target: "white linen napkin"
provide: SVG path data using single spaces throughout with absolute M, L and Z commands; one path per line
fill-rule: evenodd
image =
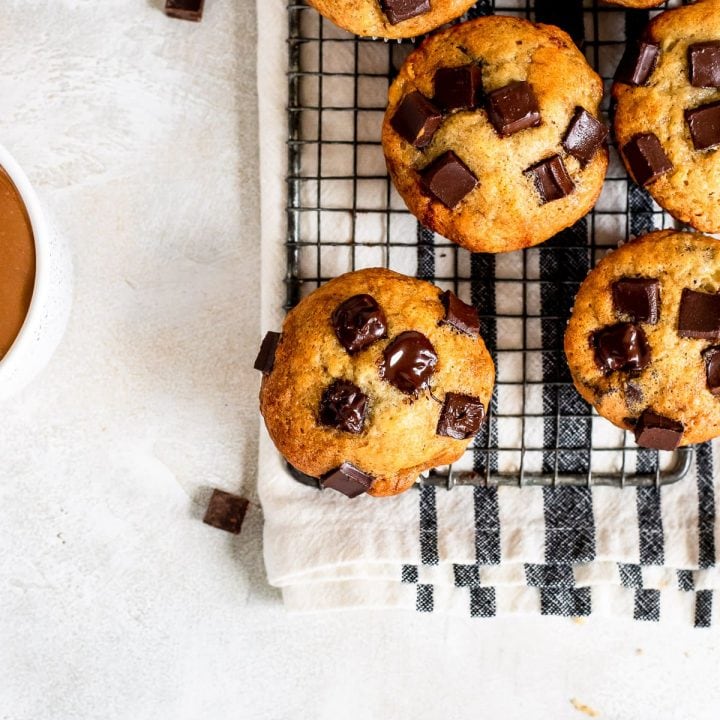
M 521 611 L 563 615 L 618 614 L 642 620 L 676 619 L 707 627 L 712 621 L 714 590 L 720 587 L 715 541 L 720 523 L 715 510 L 717 454 L 709 444 L 697 447 L 689 474 L 679 483 L 659 488 L 557 487 L 459 487 L 449 490 L 426 486 L 390 499 L 348 498 L 331 491 L 322 492 L 293 481 L 263 428 L 259 461 L 259 491 L 265 517 L 264 552 L 269 582 L 280 588 L 289 610 L 312 611 L 366 606 L 410 608 L 422 612 L 452 612 L 480 618 Z M 576 451 L 547 455 L 542 446 L 614 448 L 626 441 L 630 450 L 587 453 L 586 460 L 593 472 L 652 469 L 656 454 L 636 451 L 633 442 L 601 418 L 574 420 L 575 395 L 553 390 L 553 374 L 563 372 L 557 355 L 540 351 L 553 341 L 554 326 L 540 319 L 568 300 L 546 277 L 558 276 L 557 262 L 578 283 L 589 268 L 588 237 L 596 259 L 620 239 L 669 222 L 641 190 L 629 187 L 615 153 L 595 216 L 538 248 L 524 253 L 474 257 L 417 226 L 394 191 L 387 202 L 384 164 L 378 143 L 389 67 L 398 66 L 410 47 L 367 40 L 357 42 L 309 10 L 295 6 L 305 38 L 322 37 L 322 62 L 316 39 L 301 44 L 300 104 L 325 111 L 305 110 L 300 115 L 301 173 L 311 177 L 299 183 L 299 206 L 324 209 L 300 213 L 300 238 L 336 244 L 320 247 L 308 242 L 299 253 L 302 295 L 323 280 L 350 269 L 384 264 L 405 273 L 433 279 L 479 305 L 485 338 L 494 350 L 498 371 L 496 414 L 476 442 L 479 447 L 456 466 L 470 470 L 490 461 L 493 471 L 518 471 L 520 438 L 525 440 L 524 472 L 539 471 L 556 461 L 562 470 L 587 471 Z M 262 0 L 257 4 L 262 216 L 262 330 L 280 330 L 285 300 L 288 106 L 287 56 L 288 6 L 284 0 Z M 621 12 L 600 13 L 592 8 L 601 37 L 622 37 L 627 24 Z M 614 68 L 622 48 L 612 46 L 600 61 Z M 497 10 L 486 0 L 475 8 L 475 14 Z M 523 332 L 522 309 L 532 315 Z M 603 212 L 626 208 L 628 216 Z M 512 384 L 524 374 L 530 384 Z M 525 411 L 526 422 L 510 416 Z M 506 450 L 486 450 L 499 442 Z

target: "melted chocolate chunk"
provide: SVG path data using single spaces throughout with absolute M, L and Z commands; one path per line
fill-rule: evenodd
M 653 181 L 665 173 L 673 169 L 673 165 L 665 153 L 657 136 L 651 133 L 636 135 L 623 148 L 623 154 L 637 183 L 644 186 Z
M 350 498 L 354 498 L 368 491 L 372 485 L 373 477 L 357 468 L 349 462 L 343 462 L 340 467 L 327 473 L 321 480 L 321 485 L 322 489 L 330 488 L 344 494 Z
M 381 0 L 381 6 L 390 23 L 394 25 L 419 15 L 427 13 L 431 10 L 430 0 Z
M 275 332 L 268 332 L 262 341 L 260 349 L 254 364 L 254 369 L 261 371 L 264 374 L 269 374 L 272 370 L 274 366 L 274 361 L 277 348 L 282 334 Z
M 445 317 L 439 323 L 449 325 L 462 333 L 472 336 L 478 336 L 480 331 L 480 324 L 477 309 L 473 306 L 466 303 L 461 300 L 452 292 L 448 290 L 442 293 L 440 297 L 442 303 L 445 309 Z
M 702 352 L 702 356 L 705 362 L 707 385 L 710 392 L 716 396 L 720 395 L 720 346 L 713 346 L 706 349 Z
M 688 60 L 690 72 L 690 81 L 693 86 L 698 87 L 720 87 L 720 41 L 709 41 L 690 45 L 688 49 Z
M 464 66 L 449 68 L 441 68 L 436 71 L 434 78 L 434 101 L 441 108 L 446 111 L 461 109 L 473 109 L 478 106 L 482 92 L 482 72 L 480 66 L 476 64 L 469 64 Z
M 572 193 L 575 187 L 559 155 L 555 155 L 536 164 L 525 170 L 524 174 L 532 177 L 543 204 L 561 199 Z
M 193 21 L 200 21 L 202 18 L 204 3 L 205 0 L 166 0 L 165 9 L 165 13 L 170 17 Z
M 659 45 L 643 40 L 628 43 L 625 52 L 615 73 L 615 80 L 627 84 L 638 86 L 646 84 L 657 64 L 660 50 Z
M 660 415 L 647 408 L 640 416 L 635 426 L 634 432 L 636 443 L 642 447 L 664 450 L 674 450 L 680 443 L 684 430 L 684 425 L 680 422 Z
M 420 92 L 414 91 L 403 98 L 391 120 L 391 126 L 400 136 L 415 147 L 421 149 L 430 144 L 435 133 L 442 122 L 442 115 L 436 106 Z
M 537 100 L 531 85 L 527 82 L 521 81 L 512 83 L 489 93 L 486 100 L 486 106 L 488 117 L 497 132 L 502 136 L 509 136 L 522 130 L 540 125 L 541 117 Z
M 454 208 L 463 198 L 477 186 L 478 181 L 472 172 L 457 156 L 453 151 L 448 151 L 426 166 L 421 172 L 421 183 L 425 190 L 450 209 Z
M 235 534 L 240 533 L 243 522 L 248 506 L 248 501 L 241 497 L 218 489 L 214 489 L 203 520 L 204 523 L 225 531 Z
M 606 374 L 618 371 L 636 374 L 643 370 L 650 362 L 651 358 L 650 348 L 645 334 L 641 326 L 630 323 L 620 323 L 600 329 L 592 335 L 592 342 L 595 352 L 595 361 L 599 368 Z
M 587 164 L 592 158 L 600 147 L 605 143 L 609 133 L 607 126 L 581 107 L 577 107 L 574 115 L 569 124 L 562 142 L 563 148 L 583 165 Z
M 372 296 L 365 294 L 360 294 L 351 297 L 339 305 L 332 315 L 332 324 L 339 341 L 347 351 L 351 355 L 361 351 L 380 339 L 386 337 L 387 323 L 383 310 Z
M 445 397 L 435 434 L 456 439 L 466 439 L 472 437 L 478 432 L 485 416 L 484 405 L 478 398 L 464 394 L 448 392 Z
M 720 294 L 699 292 L 685 288 L 682 293 L 679 310 L 678 334 L 682 337 L 695 338 L 711 340 L 720 340 Z
M 612 287 L 613 305 L 616 313 L 623 316 L 627 316 L 632 322 L 646 322 L 650 324 L 657 324 L 660 316 L 659 283 L 658 279 L 638 278 L 623 278 L 613 283 Z
M 414 394 L 428 384 L 430 378 L 434 373 L 438 358 L 435 349 L 427 337 L 418 331 L 406 331 L 397 336 L 386 348 L 384 352 L 384 361 L 380 369 L 381 377 L 402 392 L 408 394 Z
M 714 147 L 720 144 L 720 102 L 715 102 L 692 109 L 685 110 L 685 116 L 690 132 L 695 150 L 702 150 Z
M 357 434 L 362 432 L 368 407 L 368 397 L 352 382 L 345 380 L 337 380 L 323 391 L 319 411 L 319 420 L 321 424 L 347 432 Z

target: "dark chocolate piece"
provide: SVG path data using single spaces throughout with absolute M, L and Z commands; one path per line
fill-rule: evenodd
M 694 147 L 697 150 L 702 150 L 714 147 L 720 144 L 720 102 L 716 102 L 685 110 L 685 118 L 688 124 Z
M 701 354 L 705 362 L 706 371 L 707 387 L 712 394 L 717 396 L 720 395 L 720 346 L 713 346 L 705 349 Z
M 620 82 L 636 86 L 645 85 L 657 65 L 660 49 L 659 45 L 645 40 L 638 40 L 627 44 L 625 52 L 617 68 L 614 79 Z
M 631 322 L 646 322 L 650 324 L 657 324 L 660 316 L 659 281 L 655 279 L 643 278 L 622 278 L 612 284 L 613 305 L 616 313 L 622 316 L 627 316 Z
M 634 406 L 642 405 L 644 401 L 644 394 L 642 388 L 632 381 L 628 381 L 625 385 L 625 399 L 628 404 Z
M 616 371 L 621 371 L 636 374 L 643 370 L 651 361 L 651 351 L 644 330 L 639 326 L 632 323 L 619 323 L 602 329 L 595 332 L 592 337 L 592 342 L 595 352 L 595 359 L 598 366 L 606 375 Z
M 515 82 L 491 92 L 487 95 L 486 106 L 488 117 L 497 132 L 502 136 L 508 136 L 525 129 L 540 125 L 541 117 L 537 100 L 531 85 L 526 81 Z
M 478 432 L 485 416 L 484 405 L 478 398 L 464 394 L 448 392 L 445 397 L 435 434 L 456 439 L 466 439 L 473 436 Z
M 319 413 L 319 420 L 322 425 L 333 427 L 346 432 L 358 434 L 362 432 L 368 406 L 368 397 L 353 383 L 347 380 L 335 380 L 323 393 L 320 404 Z
M 268 374 L 273 370 L 276 351 L 278 345 L 281 337 L 280 333 L 270 331 L 265 336 L 263 340 L 258 354 L 254 364 L 254 369 L 259 370 L 264 374 Z
M 593 157 L 597 151 L 605 142 L 609 133 L 607 126 L 581 107 L 577 107 L 574 115 L 569 124 L 562 142 L 563 148 L 583 165 L 587 164 Z
M 532 178 L 543 204 L 561 199 L 573 192 L 575 186 L 558 154 L 535 164 L 523 172 Z
M 438 69 L 434 76 L 434 100 L 438 107 L 446 111 L 450 111 L 458 109 L 474 109 L 478 106 L 482 93 L 482 72 L 480 66 L 476 64 L 469 64 L 464 66 Z
M 205 0 L 166 0 L 165 9 L 165 13 L 169 16 L 175 18 L 199 22 L 202 18 L 204 4 Z
M 420 92 L 415 91 L 403 97 L 391 120 L 391 124 L 394 130 L 404 139 L 420 150 L 430 144 L 435 133 L 443 121 L 442 115 L 438 108 Z
M 477 309 L 472 305 L 466 303 L 461 300 L 452 292 L 448 290 L 442 293 L 440 297 L 442 303 L 445 309 L 445 318 L 439 324 L 446 324 L 451 326 L 460 332 L 471 336 L 475 336 L 479 335 L 480 329 L 480 324 Z
M 684 425 L 680 422 L 660 415 L 649 409 L 645 409 L 636 423 L 634 431 L 636 443 L 642 447 L 664 450 L 674 450 L 680 443 L 684 430 Z
M 623 154 L 637 183 L 644 186 L 655 180 L 663 174 L 673 169 L 673 165 L 665 153 L 657 136 L 652 133 L 636 135 L 623 148 Z
M 241 497 L 218 489 L 214 489 L 203 520 L 204 523 L 225 531 L 235 534 L 240 533 L 243 522 L 248 506 L 248 501 Z
M 408 394 L 414 394 L 428 383 L 435 370 L 438 358 L 435 349 L 427 337 L 418 331 L 406 331 L 397 336 L 386 348 L 384 352 L 384 361 L 379 369 L 381 377 L 402 392 Z
M 453 151 L 448 151 L 426 166 L 421 172 L 421 182 L 425 190 L 450 209 L 454 208 L 463 198 L 477 186 L 478 180 L 469 168 L 457 156 Z
M 332 324 L 339 341 L 351 356 L 364 349 L 380 339 L 386 337 L 387 327 L 386 319 L 382 309 L 374 298 L 367 294 L 361 294 L 350 297 L 337 307 L 332 316 Z
M 368 491 L 372 485 L 373 477 L 357 468 L 349 462 L 343 462 L 340 467 L 327 473 L 321 480 L 321 485 L 322 489 L 330 488 L 344 494 L 350 498 L 354 498 Z
M 682 337 L 695 338 L 710 340 L 720 340 L 720 294 L 699 292 L 686 288 L 682 292 L 679 310 L 678 334 Z
M 688 49 L 688 58 L 690 82 L 694 87 L 720 87 L 720 41 L 708 41 L 690 45 Z
M 394 25 L 416 16 L 430 12 L 431 9 L 430 0 L 381 0 L 382 8 L 387 17 L 389 22 Z

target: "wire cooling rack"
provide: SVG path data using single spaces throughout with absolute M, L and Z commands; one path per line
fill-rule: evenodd
M 420 482 L 449 488 L 465 484 L 662 486 L 682 479 L 691 466 L 692 448 L 669 453 L 637 448 L 630 434 L 601 419 L 574 389 L 564 357 L 563 334 L 577 288 L 596 261 L 620 241 L 655 228 L 676 227 L 644 190 L 630 182 L 613 146 L 605 188 L 594 210 L 574 226 L 534 249 L 500 255 L 472 254 L 417 224 L 392 186 L 386 172 L 380 140 L 387 88 L 415 43 L 358 38 L 338 28 L 303 3 L 289 3 L 288 205 L 287 210 L 287 309 L 334 275 L 364 267 L 382 266 L 430 280 L 478 306 L 482 333 L 497 365 L 497 383 L 485 425 L 459 462 L 433 471 Z M 628 39 L 640 33 L 650 17 L 649 11 L 628 11 L 586 0 L 480 0 L 463 19 L 496 13 L 556 24 L 567 30 L 605 81 L 604 113 L 608 114 L 610 80 Z M 317 481 L 294 472 L 299 480 L 315 485 Z

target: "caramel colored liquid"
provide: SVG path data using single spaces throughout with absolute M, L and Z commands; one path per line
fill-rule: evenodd
M 26 317 L 32 296 L 35 276 L 35 250 L 31 226 L 23 202 L 11 180 L 4 171 L 0 168 L 0 359 L 6 354 L 17 336 Z

